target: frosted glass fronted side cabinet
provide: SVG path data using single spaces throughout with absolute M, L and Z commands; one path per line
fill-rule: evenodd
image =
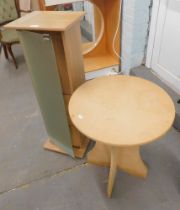
M 45 148 L 53 151 L 65 153 L 73 157 L 77 157 L 82 158 L 88 146 L 88 140 L 81 134 L 76 129 L 71 122 L 68 113 L 68 105 L 71 95 L 77 87 L 84 83 L 85 79 L 83 57 L 81 48 L 80 25 L 80 21 L 83 17 L 85 13 L 83 12 L 74 12 L 36 11 L 6 25 L 6 28 L 18 30 L 19 35 L 30 74 L 32 79 L 33 85 L 41 111 L 49 138 L 44 146 Z

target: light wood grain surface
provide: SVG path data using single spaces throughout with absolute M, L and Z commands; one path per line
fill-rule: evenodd
M 45 31 L 64 31 L 68 29 L 74 24 L 78 22 L 85 14 L 84 12 L 74 12 L 46 11 L 35 11 L 12 22 L 6 25 L 5 28 L 10 28 L 22 30 Z
M 93 72 L 96 68 L 96 70 L 104 68 L 111 67 L 117 65 L 119 65 L 119 61 L 112 56 L 111 54 L 107 53 L 104 54 L 95 56 L 86 57 L 85 55 L 84 60 L 85 71 L 86 73 L 89 72 Z
M 103 68 L 115 65 L 119 65 L 120 61 L 119 57 L 114 53 L 113 48 L 113 41 L 115 34 L 116 31 L 119 24 L 119 15 L 121 12 L 120 10 L 119 12 L 121 0 L 90 0 L 90 2 L 94 3 L 101 12 L 104 20 L 104 32 L 102 37 L 100 41 L 93 50 L 85 54 L 84 57 L 85 72 L 88 72 L 97 70 Z M 114 46 L 116 50 L 117 53 L 120 54 L 120 28 L 119 26 L 117 36 L 115 37 L 115 41 Z
M 146 144 L 163 136 L 171 127 L 175 117 L 175 110 L 174 105 L 170 97 L 163 89 L 151 82 L 143 79 L 131 76 L 109 76 L 95 79 L 87 82 L 76 90 L 70 100 L 69 109 L 70 116 L 73 123 L 83 134 L 92 139 L 106 144 L 120 146 L 129 146 Z

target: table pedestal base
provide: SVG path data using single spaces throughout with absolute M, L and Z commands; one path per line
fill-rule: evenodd
M 119 169 L 132 175 L 144 178 L 147 176 L 148 170 L 141 157 L 140 152 L 140 146 L 119 147 L 115 147 L 106 145 L 101 143 L 96 143 L 95 147 L 88 153 L 88 162 L 91 163 L 101 166 L 111 167 L 110 168 L 108 187 L 107 191 L 108 193 L 108 197 L 111 197 L 113 187 L 117 169 Z

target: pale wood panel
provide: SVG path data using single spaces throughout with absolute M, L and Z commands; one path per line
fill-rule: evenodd
M 61 81 L 63 94 L 66 94 L 71 95 L 73 91 L 73 89 L 70 83 L 69 75 L 68 71 L 67 66 L 65 55 L 63 43 L 62 36 L 60 33 L 51 33 L 50 35 L 52 39 L 54 49 L 56 58 L 56 64 L 57 62 L 59 76 Z
M 115 65 L 119 65 L 119 61 L 116 60 L 118 59 L 113 59 L 115 58 L 111 55 L 107 53 L 103 55 L 101 54 L 97 56 L 84 57 L 85 72 L 88 73 L 86 72 L 91 72 L 95 70 L 98 70 L 103 68 L 110 67 Z
M 153 141 L 163 136 L 171 127 L 175 116 L 175 109 L 172 100 L 166 92 L 158 86 L 151 82 L 143 79 L 131 76 L 111 76 L 107 77 L 101 77 L 87 82 L 76 91 L 71 98 L 69 105 L 70 116 L 73 123 L 82 133 L 90 138 L 108 144 L 123 146 L 142 145 Z
M 68 107 L 71 95 L 64 95 L 64 99 L 66 112 L 67 117 L 70 130 L 71 134 L 72 142 L 73 147 L 79 148 L 82 147 L 84 140 L 85 142 L 86 137 L 81 134 L 73 125 L 70 118 L 68 110 Z
M 92 48 L 93 48 L 96 43 L 94 42 L 84 42 L 86 43 L 82 43 L 82 52 L 84 52 Z
M 6 25 L 5 28 L 9 28 L 23 30 L 30 30 L 30 29 L 34 31 L 63 31 L 67 30 L 74 24 L 75 24 L 81 20 L 85 13 L 83 12 L 74 12 L 46 11 L 35 11 L 14 21 Z
M 131 175 L 137 176 L 141 178 L 146 178 L 148 173 L 148 169 L 146 165 L 144 163 L 140 155 L 140 146 L 116 147 L 109 146 L 99 142 L 97 142 L 94 148 L 88 153 L 88 157 L 87 161 L 90 163 L 95 164 L 99 166 L 103 166 L 110 167 L 109 179 L 108 184 L 107 193 L 108 197 L 111 197 L 116 175 L 117 169 L 121 170 L 130 174 Z
M 137 176 L 143 178 L 147 177 L 148 171 L 147 166 L 146 166 L 141 157 L 140 152 L 140 147 L 138 146 L 129 146 L 127 147 L 115 147 L 117 150 L 117 168 L 131 175 Z M 111 146 L 109 146 L 99 142 L 96 142 L 96 144 L 94 148 L 88 153 L 88 162 L 94 164 L 105 167 L 110 167 L 111 159 Z
M 71 135 L 72 139 L 72 143 L 73 147 L 80 148 L 82 147 L 83 143 L 86 139 L 86 137 L 81 134 L 74 126 L 70 126 Z
M 55 52 L 59 73 L 61 79 L 63 92 L 65 94 L 64 97 L 66 112 L 67 117 L 68 119 L 72 142 L 73 147 L 79 148 L 80 149 L 84 144 L 86 138 L 73 126 L 69 117 L 68 108 L 69 101 L 71 95 L 74 91 L 78 87 L 85 81 L 85 76 L 84 72 L 83 59 L 81 50 L 80 29 L 80 24 L 75 24 L 74 27 L 66 31 L 61 34 L 57 33 L 51 33 L 51 35 Z
M 67 72 L 69 76 L 70 86 L 73 91 L 77 89 L 79 86 L 85 82 L 85 77 L 83 59 L 81 47 L 80 29 L 80 25 L 78 22 L 74 27 L 62 33 L 62 37 L 64 49 L 66 60 L 67 68 Z
M 51 34 L 55 51 L 56 58 L 58 67 L 63 89 L 63 93 L 66 95 L 71 95 L 77 87 L 84 83 L 85 79 L 84 67 L 83 62 L 83 58 L 82 54 L 81 49 L 80 33 L 79 24 L 78 24 L 71 29 L 65 32 L 61 35 L 57 33 L 53 33 Z
M 104 0 L 101 1 L 97 0 L 91 0 L 91 2 L 97 5 L 97 6 L 100 10 L 103 16 L 105 25 L 103 37 L 102 38 L 98 45 L 91 51 L 85 55 L 84 54 L 85 64 L 85 72 L 88 72 L 100 69 L 101 68 L 112 66 L 114 65 L 114 61 L 115 59 L 116 60 L 116 64 L 120 64 L 120 60 L 118 56 L 114 54 L 113 47 L 113 41 L 116 30 L 118 26 L 118 21 L 120 10 L 119 12 L 120 4 L 121 0 L 112 0 L 114 1 Z M 116 37 L 115 40 L 115 49 L 120 55 L 120 30 L 119 29 Z M 96 61 L 97 60 L 98 65 L 92 65 L 91 62 L 91 58 L 97 57 Z M 101 56 L 102 58 L 103 54 L 109 54 L 109 57 L 106 58 L 105 63 L 101 61 Z M 114 60 L 110 58 L 114 57 Z M 107 66 L 104 64 L 107 63 Z M 98 26 L 98 22 L 97 20 L 97 24 Z M 87 61 L 90 60 L 89 62 Z

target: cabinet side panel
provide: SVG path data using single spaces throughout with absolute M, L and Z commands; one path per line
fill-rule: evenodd
M 69 155 L 74 156 L 73 151 L 69 128 L 65 110 L 64 100 L 63 98 L 61 85 L 57 68 L 56 64 L 55 55 L 53 49 L 52 42 L 50 38 L 43 38 L 43 34 L 35 33 L 34 32 L 20 31 L 19 34 L 21 42 L 23 46 L 25 56 L 31 76 L 33 84 L 37 98 L 43 117 L 47 132 L 49 136 L 53 143 L 65 150 Z
M 76 23 L 73 27 L 66 31 L 62 32 L 62 38 L 64 49 L 67 66 L 67 70 L 68 72 L 70 85 L 72 90 L 74 91 L 81 85 L 85 82 L 85 78 L 84 67 L 82 51 L 81 46 L 80 24 L 78 23 Z

